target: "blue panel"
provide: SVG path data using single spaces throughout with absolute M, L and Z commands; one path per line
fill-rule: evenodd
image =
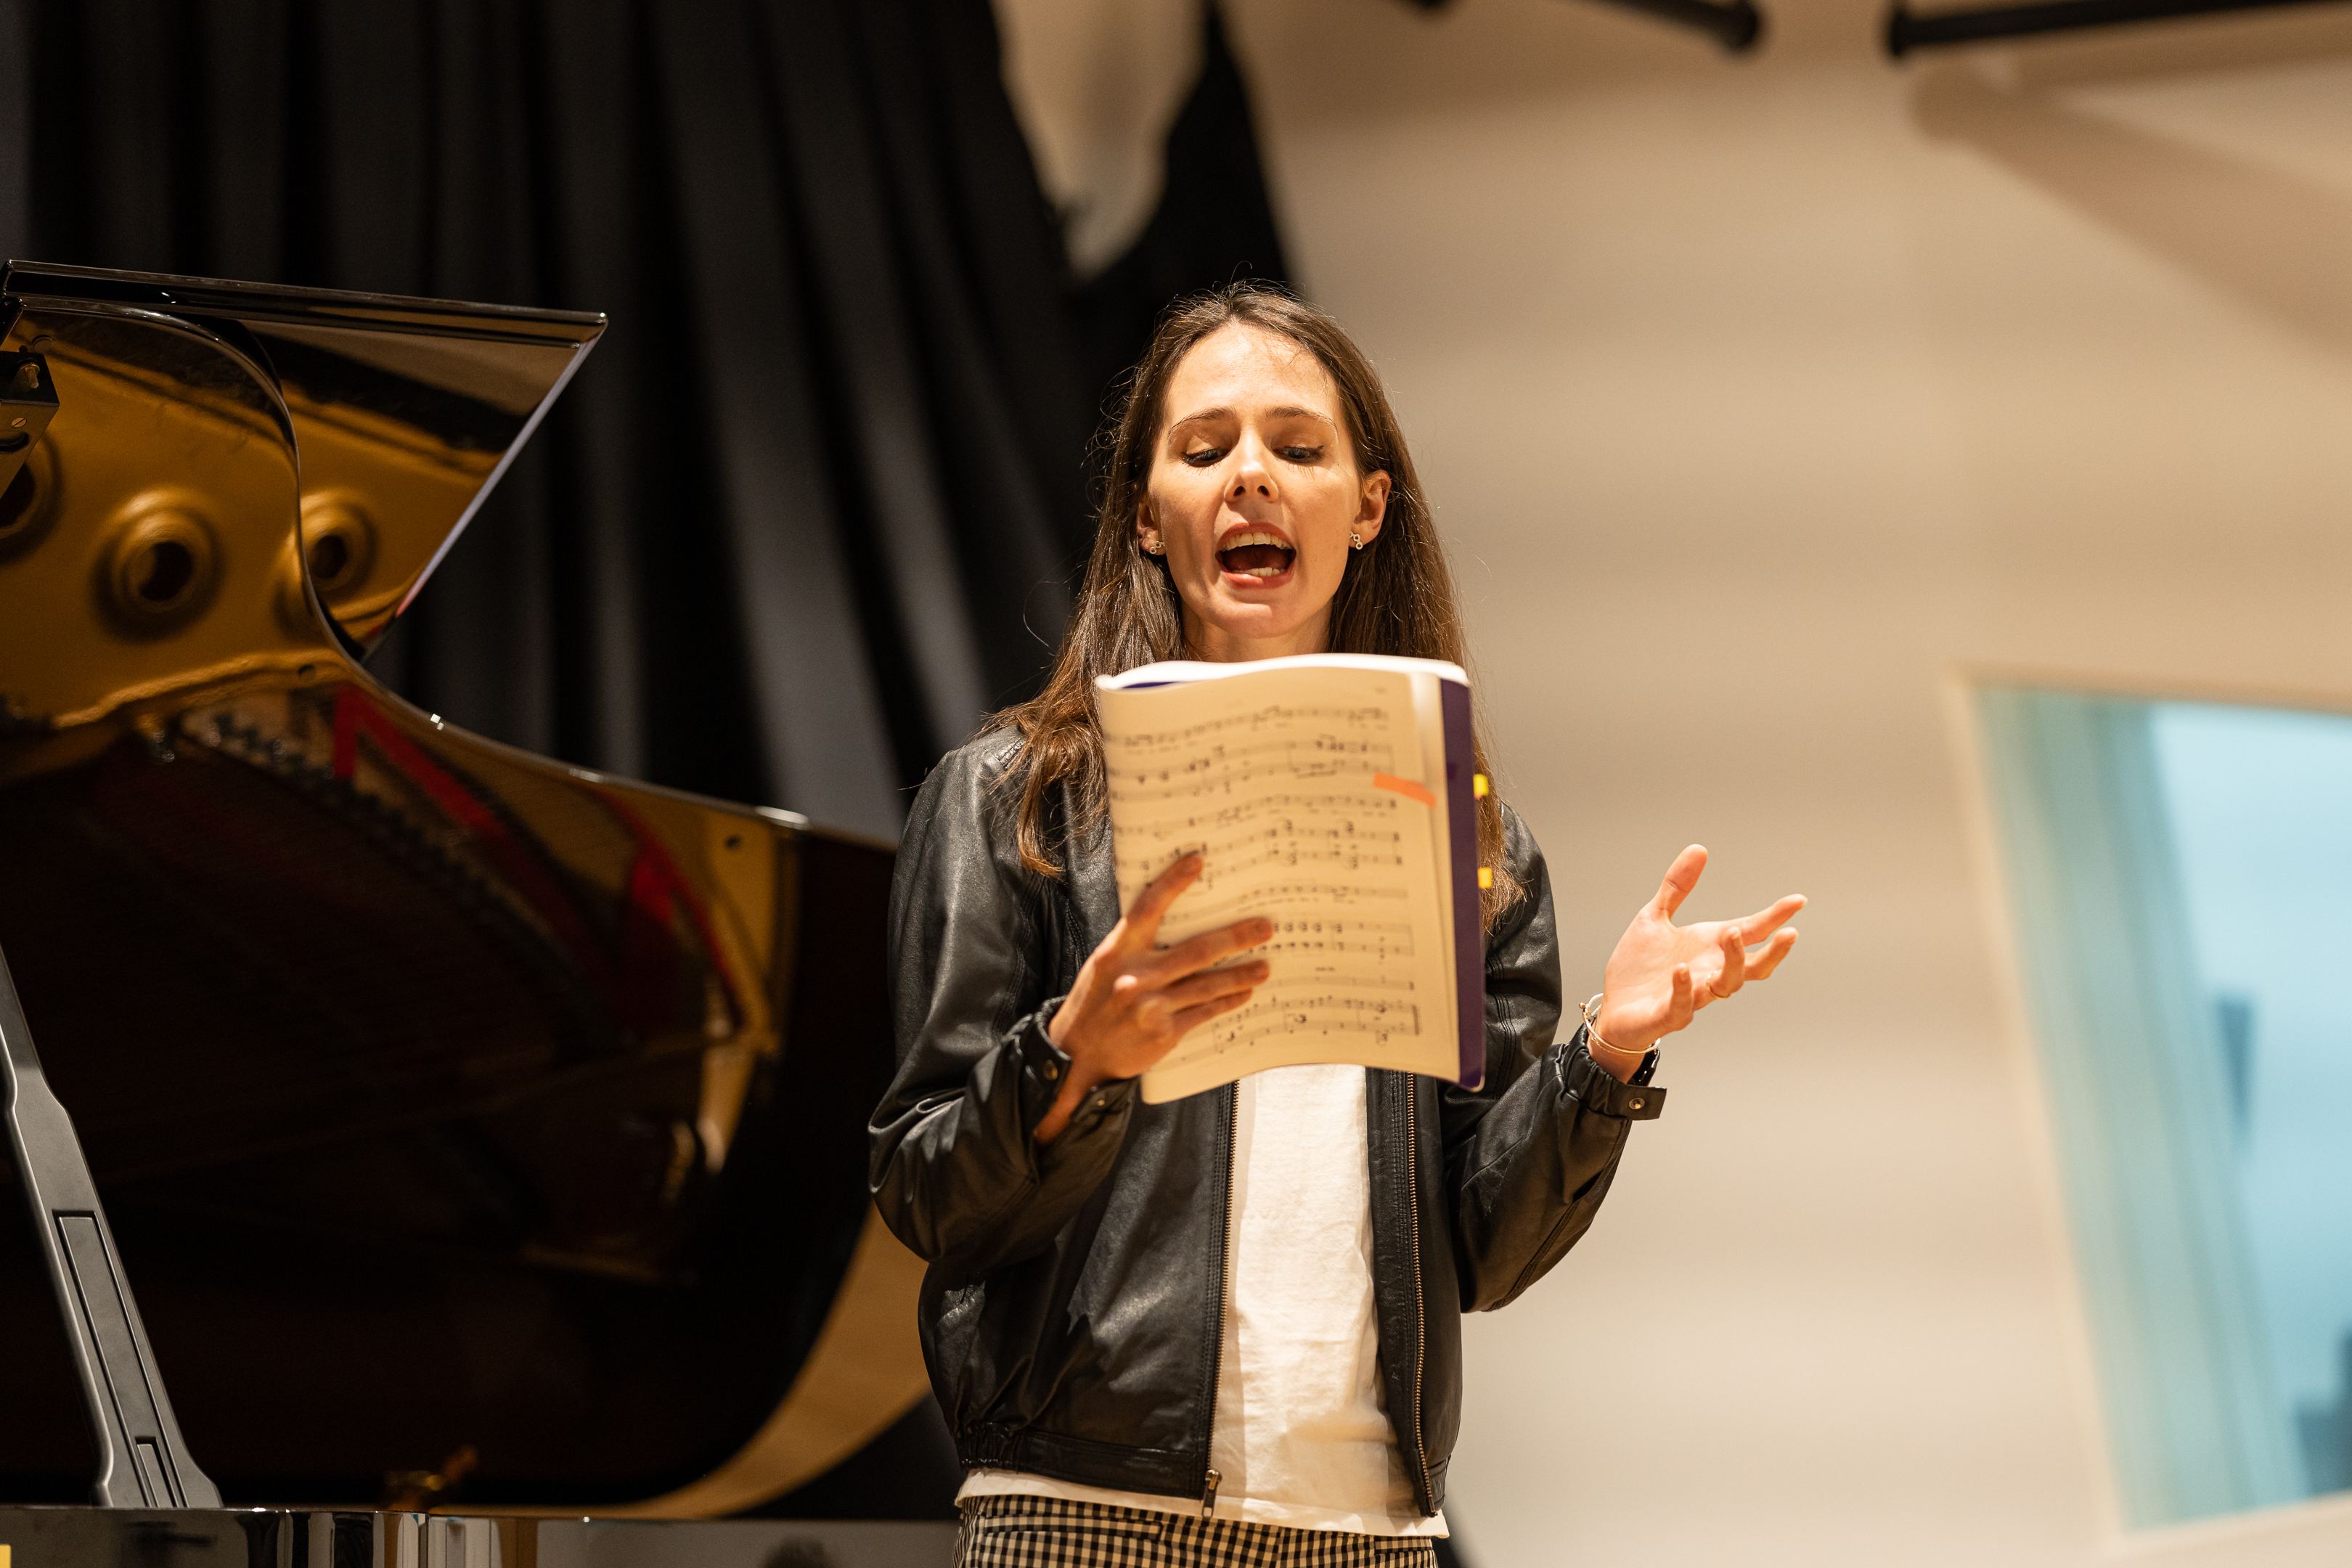
M 2026 994 L 2043 1067 L 2124 1514 L 2132 1525 L 2153 1525 L 2288 1500 L 2306 1490 L 2289 1406 L 2275 1374 L 2244 1192 L 2229 1031 L 2204 983 L 2150 704 L 2059 691 L 1987 689 L 1979 700 Z
M 2352 1488 L 2352 718 L 2267 710 L 2166 703 L 2150 719 L 2200 983 L 2221 1026 L 2224 1069 L 2233 1077 L 2233 1155 L 2273 1383 L 2289 1406 L 2305 1489 L 2314 1493 Z

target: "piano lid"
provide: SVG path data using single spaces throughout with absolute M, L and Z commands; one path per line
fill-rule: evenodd
M 370 649 L 430 576 L 604 329 L 604 316 L 13 261 L 0 268 L 0 294 L 48 320 L 57 352 L 104 364 L 112 334 L 101 324 L 148 311 L 208 330 L 276 385 L 299 455 L 312 565 L 325 606 L 341 631 Z M 170 396 L 203 395 L 205 390 L 179 381 Z M 170 366 L 138 367 L 171 381 Z
M 0 938 L 49 1079 L 74 1118 L 192 1453 L 233 1502 L 367 1502 L 392 1472 L 427 1472 L 468 1446 L 480 1457 L 461 1505 L 709 1514 L 751 1507 L 845 1458 L 927 1394 L 911 1311 L 919 1266 L 874 1221 L 865 1190 L 865 1122 L 891 1070 L 882 966 L 890 849 L 795 817 L 604 777 L 462 733 L 383 690 L 355 658 L 408 599 L 596 337 L 597 317 L 11 264 L 0 297 Z M 79 1493 L 76 1397 L 25 1226 L 0 1227 L 0 1497 L 61 1501 Z

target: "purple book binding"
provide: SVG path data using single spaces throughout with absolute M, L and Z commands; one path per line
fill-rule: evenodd
M 1439 682 L 1444 734 L 1457 990 L 1461 1085 L 1473 1090 L 1482 1085 L 1486 1064 L 1485 1012 L 1485 949 L 1481 909 L 1470 692 L 1467 688 L 1450 680 Z

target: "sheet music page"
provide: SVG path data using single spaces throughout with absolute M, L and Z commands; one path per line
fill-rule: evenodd
M 1120 907 L 1185 852 L 1203 853 L 1203 876 L 1171 906 L 1159 934 L 1162 947 L 1255 914 L 1275 921 L 1275 936 L 1251 955 L 1268 960 L 1272 973 L 1246 1006 L 1194 1029 L 1142 1082 L 1146 1100 L 1170 1100 L 1272 1067 L 1313 1062 L 1358 1062 L 1452 1078 L 1459 1068 L 1451 932 L 1439 884 L 1434 840 L 1444 831 L 1441 796 L 1432 789 L 1412 676 L 1383 670 L 1297 667 L 1139 689 L 1099 691 Z

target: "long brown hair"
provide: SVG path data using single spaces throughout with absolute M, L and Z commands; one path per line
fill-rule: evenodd
M 1143 358 L 1127 379 L 1120 411 L 1101 439 L 1109 449 L 1096 538 L 1073 614 L 1047 683 L 1035 698 L 993 715 L 989 728 L 1017 731 L 1022 746 L 1006 775 L 1007 787 L 1019 789 L 1017 839 L 1024 865 L 1043 877 L 1059 879 L 1049 819 L 1052 785 L 1067 784 L 1079 831 L 1099 821 L 1106 806 L 1103 752 L 1094 701 L 1094 679 L 1184 654 L 1182 603 L 1163 559 L 1143 552 L 1135 527 L 1145 498 L 1168 385 L 1180 362 L 1195 344 L 1227 324 L 1245 324 L 1288 338 L 1315 354 L 1339 390 L 1360 476 L 1385 470 L 1391 483 L 1381 529 L 1362 549 L 1351 552 L 1331 608 L 1330 651 L 1440 658 L 1466 665 L 1464 636 L 1449 571 L 1400 426 L 1374 367 L 1332 317 L 1272 285 L 1244 280 L 1181 300 L 1163 316 Z M 1495 872 L 1481 909 L 1487 926 L 1521 891 L 1503 862 L 1500 805 L 1492 792 L 1477 804 L 1479 859 Z M 1483 738 L 1474 732 L 1475 767 L 1488 773 Z

